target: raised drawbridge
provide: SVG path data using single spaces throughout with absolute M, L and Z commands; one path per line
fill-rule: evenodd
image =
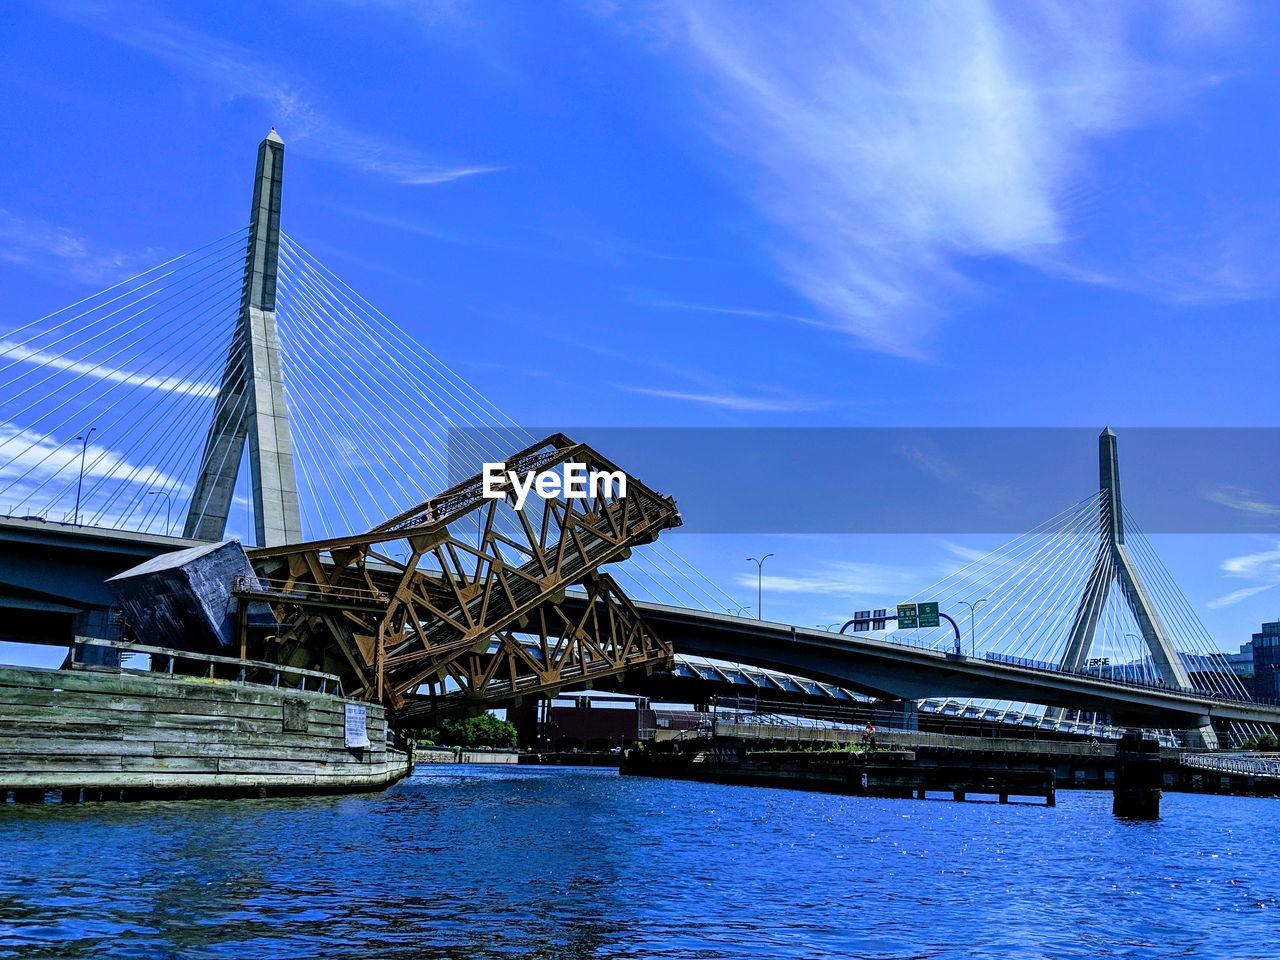
M 342 674 L 347 692 L 384 703 L 402 718 L 467 705 L 508 701 L 672 664 L 674 651 L 657 637 L 613 579 L 601 570 L 681 522 L 674 501 L 647 488 L 590 448 L 557 434 L 510 457 L 488 497 L 480 474 L 360 535 L 251 550 L 259 582 L 240 585 L 241 608 L 254 600 L 269 603 L 279 629 L 261 642 L 276 649 L 262 652 L 278 662 L 319 667 Z M 570 467 L 607 480 L 584 488 L 584 496 L 532 497 L 517 509 L 511 480 Z M 568 590 L 579 591 L 571 613 L 563 604 Z M 249 647 L 247 615 L 241 623 Z

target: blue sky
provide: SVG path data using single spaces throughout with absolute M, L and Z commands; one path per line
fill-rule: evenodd
M 1280 192 L 1275 175 L 1280 84 L 1273 53 L 1280 26 L 1270 7 L 1216 3 L 686 4 L 295 1 L 271 4 L 31 3 L 0 8 L 0 245 L 1 323 L 14 326 L 243 223 L 255 144 L 275 124 L 288 144 L 285 229 L 504 408 L 526 424 L 773 426 L 1274 426 Z M 830 622 L 854 607 L 894 601 L 944 573 L 961 553 L 1000 538 L 718 536 L 678 537 L 681 551 L 754 603 L 745 556 L 774 551 L 766 613 L 802 622 Z M 1232 647 L 1280 609 L 1280 544 L 1274 535 L 1159 537 L 1157 546 L 1219 641 Z M 1280 501 L 1275 475 L 1259 476 L 1247 502 L 1265 508 Z M 1081 497 L 1090 493 L 1096 466 L 1081 463 Z M 1141 515 L 1142 490 L 1129 490 L 1128 504 Z

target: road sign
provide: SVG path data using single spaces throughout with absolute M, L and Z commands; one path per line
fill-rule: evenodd
M 937 627 L 940 625 L 939 606 L 937 602 L 922 602 L 917 605 L 918 624 L 920 628 L 926 628 Z
M 917 605 L 912 603 L 897 605 L 897 622 L 899 629 L 913 629 L 918 628 Z
M 886 626 L 887 610 L 883 608 L 878 608 L 874 610 L 864 610 L 856 611 L 853 616 L 853 629 L 855 633 L 884 630 Z

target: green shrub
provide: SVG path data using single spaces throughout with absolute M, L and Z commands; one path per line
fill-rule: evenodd
M 483 747 L 514 748 L 517 742 L 517 733 L 515 727 L 507 721 L 500 719 L 491 713 L 486 712 L 472 717 L 444 719 L 437 727 L 423 731 L 422 738 L 435 744 L 468 748 Z

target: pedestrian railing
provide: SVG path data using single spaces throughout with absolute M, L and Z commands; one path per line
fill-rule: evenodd
M 81 669 L 102 665 L 87 662 L 85 651 L 92 648 L 116 651 L 122 658 L 131 653 L 150 657 L 150 669 L 142 670 L 120 664 L 119 669 L 128 673 L 197 676 L 213 679 L 226 679 L 240 682 L 342 695 L 340 678 L 332 674 L 268 662 L 183 651 L 128 642 L 76 636 L 72 646 L 71 667 Z
M 1221 754 L 1191 753 L 1182 753 L 1179 757 L 1179 761 L 1182 766 L 1224 773 L 1280 778 L 1280 756 L 1232 756 Z

